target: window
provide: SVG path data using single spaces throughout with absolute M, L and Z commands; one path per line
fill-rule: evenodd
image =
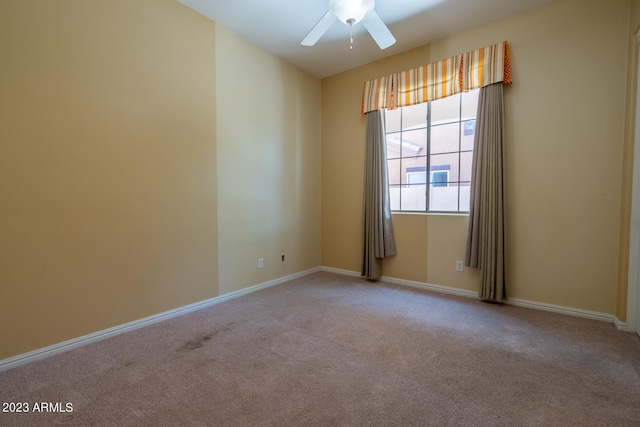
M 419 166 L 417 167 L 411 167 L 407 168 L 407 185 L 409 186 L 416 185 L 421 186 L 419 185 L 424 185 L 427 183 L 426 174 L 426 167 Z
M 449 178 L 449 172 L 447 171 L 436 171 L 432 170 L 431 173 L 431 182 L 433 187 L 444 187 L 448 186 Z
M 386 111 L 386 134 L 389 183 L 392 211 L 409 212 L 468 212 L 469 208 L 471 169 L 478 94 L 478 89 L 427 103 Z

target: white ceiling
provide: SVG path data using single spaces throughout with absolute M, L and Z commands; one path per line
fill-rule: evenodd
M 301 46 L 300 42 L 328 9 L 329 0 L 177 0 L 265 49 L 318 77 L 322 78 L 438 40 L 447 36 L 552 0 L 378 0 L 374 8 L 398 41 L 386 50 L 380 50 L 361 24 L 354 25 L 354 49 L 349 51 L 349 27 L 337 20 L 314 47 Z

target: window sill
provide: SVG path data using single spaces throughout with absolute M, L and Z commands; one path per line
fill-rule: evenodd
M 421 212 L 401 211 L 392 211 L 391 214 L 394 215 L 413 215 L 436 216 L 441 216 L 468 217 L 470 213 L 466 212 L 459 213 L 457 212 Z

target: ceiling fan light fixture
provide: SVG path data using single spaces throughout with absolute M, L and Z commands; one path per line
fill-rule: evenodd
M 342 22 L 348 25 L 354 25 L 361 21 L 367 14 L 375 8 L 375 0 L 330 0 L 329 5 L 329 11 Z
M 385 49 L 394 44 L 396 40 L 385 24 L 375 10 L 375 0 L 329 0 L 329 9 L 315 25 L 311 29 L 300 43 L 305 46 L 313 46 L 333 24 L 337 19 L 350 27 L 350 31 L 353 36 L 352 27 L 361 21 L 368 32 L 381 49 Z M 352 35 L 350 49 L 353 47 L 353 37 Z

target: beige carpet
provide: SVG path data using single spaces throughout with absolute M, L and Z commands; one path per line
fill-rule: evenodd
M 611 324 L 510 306 L 498 306 L 464 298 L 369 282 L 329 273 L 318 273 L 24 366 L 0 374 L 0 402 L 72 404 L 73 412 L 0 413 L 0 426 L 92 425 L 111 426 L 608 426 L 640 426 L 640 339 L 634 334 L 617 331 Z

